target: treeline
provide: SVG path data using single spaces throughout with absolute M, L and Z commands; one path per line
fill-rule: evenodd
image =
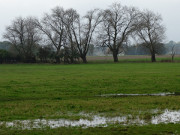
M 180 41 L 179 43 L 173 42 L 175 41 L 170 41 L 170 42 L 165 44 L 166 49 L 167 53 L 168 54 L 172 54 L 173 50 L 175 54 L 180 55 Z
M 127 55 L 151 55 L 151 54 L 150 50 L 146 47 L 145 46 L 144 42 L 143 44 L 139 44 L 130 46 L 127 47 L 124 52 L 126 56 Z M 160 55 L 164 55 L 168 53 L 168 47 L 167 49 L 166 44 L 159 43 L 158 46 L 159 47 L 155 50 L 157 51 L 156 54 Z
M 10 42 L 4 41 L 6 42 L 0 42 L 0 63 L 22 63 L 20 62 L 29 63 L 56 63 L 56 55 L 55 51 L 52 46 L 44 46 L 36 45 L 32 54 L 28 56 L 25 57 L 25 56 L 19 54 L 19 53 Z M 71 63 L 68 58 L 68 53 L 66 49 L 61 49 L 61 51 L 59 57 L 60 61 L 64 63 Z M 80 55 L 76 54 L 78 56 L 74 56 L 75 61 L 73 63 L 77 62 L 79 63 L 80 61 L 79 56 Z
M 119 3 L 114 3 L 108 8 L 104 10 L 99 9 L 95 9 L 88 11 L 85 15 L 81 17 L 79 13 L 74 9 L 65 9 L 61 7 L 56 7 L 52 9 L 50 13 L 46 13 L 42 19 L 38 19 L 34 17 L 28 17 L 24 18 L 20 17 L 16 18 L 7 28 L 3 36 L 8 42 L 10 46 L 6 51 L 2 49 L 0 55 L 1 63 L 9 61 L 32 62 L 30 63 L 39 61 L 43 62 L 68 63 L 76 63 L 81 59 L 84 63 L 88 63 L 86 57 L 88 53 L 90 53 L 91 46 L 108 47 L 114 58 L 114 62 L 118 62 L 118 54 L 122 53 L 129 44 L 134 38 L 140 44 L 147 49 L 152 57 L 152 62 L 156 61 L 155 55 L 160 53 L 164 46 L 162 43 L 164 38 L 165 30 L 164 26 L 162 24 L 162 19 L 160 15 L 148 10 L 141 11 L 134 7 L 130 7 L 124 6 Z M 8 59 L 4 58 L 8 55 Z

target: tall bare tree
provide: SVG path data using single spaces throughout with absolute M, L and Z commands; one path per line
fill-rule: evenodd
M 139 22 L 137 28 L 136 34 L 137 34 L 141 43 L 147 48 L 148 48 L 151 54 L 151 58 L 152 62 L 156 62 L 156 54 L 159 54 L 163 47 L 164 49 L 164 47 L 162 43 L 165 37 L 165 28 L 162 24 L 162 19 L 161 15 L 157 14 L 154 13 L 154 12 L 147 10 L 143 12 L 141 12 L 141 17 L 139 18 Z
M 11 25 L 6 28 L 6 33 L 4 34 L 4 38 L 8 40 L 14 47 L 18 52 L 21 57 L 27 62 L 31 62 L 34 59 L 35 55 L 35 50 L 38 44 L 41 39 L 40 35 L 39 34 L 38 30 L 34 22 L 35 22 L 36 19 L 31 17 L 25 18 L 19 17 L 13 21 Z
M 78 60 L 79 56 L 79 52 L 77 47 L 76 42 L 73 31 L 75 28 L 74 29 L 74 24 L 78 22 L 79 20 L 80 15 L 78 14 L 76 10 L 71 8 L 72 9 L 67 9 L 65 12 L 64 22 L 65 26 L 66 33 L 67 37 L 67 43 L 65 47 L 65 49 L 68 49 L 69 55 L 69 56 L 71 63 L 74 63 L 77 58 Z
M 62 7 L 57 7 L 53 9 L 52 10 L 51 14 L 45 14 L 45 15 L 41 21 L 42 22 L 37 21 L 36 24 L 41 31 L 42 31 L 46 38 L 47 44 L 51 44 L 56 50 L 56 62 L 59 63 L 60 63 L 60 53 L 62 48 L 66 43 L 66 37 L 64 21 L 65 11 Z
M 95 10 L 88 11 L 86 15 L 81 19 L 80 17 L 76 18 L 76 21 L 73 22 L 71 26 L 71 30 L 73 34 L 74 39 L 78 49 L 80 56 L 83 61 L 83 63 L 87 63 L 86 55 L 87 55 L 89 48 L 90 44 L 92 44 L 93 37 L 95 32 L 96 28 L 101 21 L 101 14 L 100 14 L 98 9 L 93 9 Z
M 139 14 L 138 10 L 133 7 L 129 7 L 123 6 L 119 3 L 114 3 L 107 9 L 103 11 L 103 19 L 101 25 L 101 27 L 98 40 L 100 40 L 102 46 L 104 46 L 108 47 L 113 54 L 114 62 L 118 62 L 118 54 L 122 52 L 123 50 L 123 45 L 126 44 L 127 41 L 129 36 L 134 32 L 136 28 L 135 25 L 137 21 L 136 21 L 139 15 Z

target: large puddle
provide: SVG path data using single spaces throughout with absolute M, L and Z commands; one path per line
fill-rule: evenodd
M 125 96 L 123 97 L 130 96 L 173 96 L 180 95 L 179 93 L 156 93 L 152 94 L 103 94 L 98 96 L 105 97 L 122 97 Z
M 10 122 L 0 122 L 0 126 L 3 125 L 7 127 L 9 127 L 21 129 L 39 129 L 48 127 L 50 128 L 69 127 L 81 127 L 85 128 L 92 127 L 105 127 L 109 125 L 110 124 L 132 125 L 134 124 L 137 125 L 158 124 L 163 123 L 167 124 L 168 123 L 173 123 L 175 124 L 180 123 L 180 111 L 173 111 L 165 110 L 162 114 L 151 118 L 149 121 L 140 119 L 138 117 L 135 119 L 130 119 L 130 118 L 126 116 L 120 117 L 114 117 L 112 118 L 104 117 L 96 115 L 92 116 L 91 114 L 91 120 L 85 119 L 81 119 L 76 121 L 64 119 L 49 120 L 41 119 L 43 120 L 38 119 L 34 120 L 25 120 L 19 121 L 21 120 L 17 120 Z

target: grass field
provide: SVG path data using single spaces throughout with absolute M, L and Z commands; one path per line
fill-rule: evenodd
M 148 119 L 154 114 L 149 111 L 151 110 L 158 109 L 160 113 L 166 109 L 173 110 L 180 110 L 180 96 L 155 97 L 151 96 L 127 97 L 101 97 L 98 95 L 107 94 L 116 94 L 120 93 L 133 94 L 155 93 L 180 92 L 180 63 L 109 63 L 107 64 L 88 64 L 64 65 L 32 64 L 0 65 L 0 121 L 26 120 L 41 119 L 58 119 L 62 118 L 74 120 L 79 120 L 82 116 L 78 115 L 72 115 L 81 113 L 96 114 L 109 117 L 113 117 L 121 115 L 131 115 L 135 117 L 138 116 L 144 119 Z M 180 125 L 178 124 L 136 126 L 121 126 L 117 124 L 111 125 L 105 128 L 89 128 L 85 129 L 81 128 L 65 128 L 36 130 L 38 129 L 30 130 L 9 129 L 3 126 L 0 126 L 0 134 L 79 134 L 120 134 L 118 133 L 131 134 L 180 134 Z

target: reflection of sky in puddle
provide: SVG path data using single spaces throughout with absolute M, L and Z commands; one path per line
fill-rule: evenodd
M 168 124 L 166 123 L 180 123 L 180 111 L 174 111 L 164 110 L 166 111 L 162 114 L 158 116 L 153 117 L 151 121 L 152 124 L 157 124 L 164 123 Z
M 44 120 L 46 119 L 40 120 L 41 119 L 33 120 L 26 120 L 22 121 L 18 120 L 10 122 L 0 122 L 0 125 L 4 124 L 7 127 L 12 127 L 22 129 L 34 129 L 46 127 L 54 128 L 63 127 L 81 127 L 85 128 L 92 127 L 105 127 L 109 125 L 107 124 L 112 124 L 131 125 L 135 124 L 138 125 L 157 124 L 163 123 L 167 124 L 168 123 L 172 123 L 177 124 L 175 123 L 180 123 L 180 111 L 173 111 L 165 110 L 163 114 L 153 117 L 152 118 L 149 122 L 144 120 L 139 119 L 139 117 L 138 117 L 135 119 L 127 119 L 127 117 L 115 117 L 111 118 L 103 117 L 96 115 L 92 116 L 92 120 L 82 119 L 75 121 L 63 119 L 55 120 Z

